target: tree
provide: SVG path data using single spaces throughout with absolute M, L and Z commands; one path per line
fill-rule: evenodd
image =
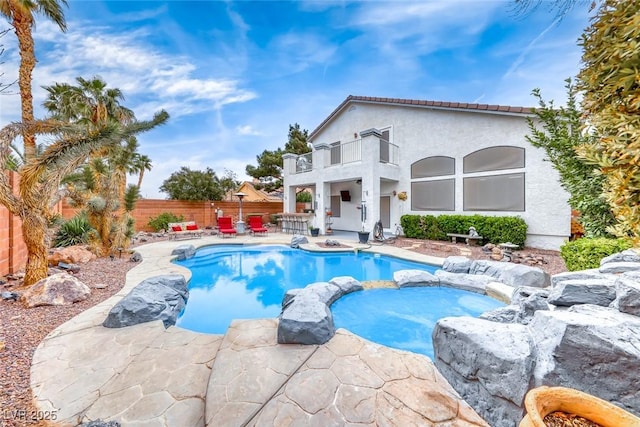
M 169 195 L 169 199 L 180 200 L 202 201 L 207 200 L 222 200 L 223 194 L 218 177 L 212 169 L 208 168 L 204 171 L 192 171 L 190 168 L 183 166 L 179 171 L 172 173 L 170 177 L 164 181 L 160 188 L 161 191 Z
M 219 180 L 219 184 L 223 194 L 229 194 L 230 200 L 231 200 L 233 192 L 240 186 L 240 182 L 237 179 L 237 175 L 232 171 L 228 169 L 225 169 L 225 173 L 221 179 Z
M 16 33 L 19 45 L 20 57 L 19 77 L 18 81 L 21 103 L 22 123 L 26 125 L 34 120 L 32 86 L 32 73 L 36 63 L 34 44 L 32 33 L 32 28 L 35 24 L 33 14 L 37 12 L 42 14 L 58 25 L 62 32 L 66 32 L 66 23 L 62 7 L 67 5 L 67 0 L 0 0 L 0 14 L 9 20 Z M 25 133 L 22 135 L 24 147 L 24 155 L 27 160 L 36 156 L 36 136 L 27 132 L 34 126 L 23 126 L 22 128 Z
M 617 237 L 630 238 L 636 244 L 640 242 L 640 51 L 637 44 L 640 39 L 640 26 L 638 20 L 640 13 L 640 3 L 636 0 L 606 0 L 581 38 L 580 44 L 583 49 L 582 61 L 583 66 L 578 75 L 577 88 L 583 92 L 582 106 L 587 122 L 587 131 L 595 136 L 580 147 L 578 152 L 583 158 L 597 166 L 604 179 L 603 196 L 610 206 L 617 223 L 608 230 Z
M 580 222 L 584 228 L 586 237 L 604 237 L 611 236 L 605 231 L 615 222 L 610 207 L 602 195 L 604 177 L 597 173 L 597 168 L 577 156 L 576 148 L 588 142 L 593 137 L 580 131 L 583 124 L 581 119 L 582 114 L 577 107 L 575 87 L 569 78 L 566 85 L 567 93 L 567 107 L 555 108 L 553 101 L 548 104 L 544 101 L 538 89 L 533 90 L 533 94 L 538 101 L 539 107 L 534 110 L 542 126 L 542 130 L 538 128 L 532 119 L 528 119 L 528 124 L 532 135 L 525 137 L 533 146 L 544 149 L 550 162 L 559 173 L 561 186 L 569 193 L 569 205 L 580 213 Z
M 246 173 L 254 178 L 258 179 L 261 183 L 256 187 L 271 191 L 282 188 L 283 156 L 284 153 L 291 153 L 299 155 L 309 153 L 311 149 L 307 141 L 308 137 L 308 130 L 301 130 L 300 125 L 296 123 L 295 125 L 289 125 L 288 141 L 285 145 L 284 150 L 280 148 L 272 151 L 268 150 L 264 150 L 260 155 L 256 156 L 258 166 L 246 165 Z
M 150 121 L 135 122 L 125 125 L 110 123 L 88 134 L 85 127 L 77 124 L 62 123 L 51 120 L 40 120 L 27 123 L 14 123 L 6 126 L 0 130 L 0 164 L 4 164 L 9 153 L 9 146 L 19 135 L 30 134 L 47 134 L 56 136 L 54 142 L 47 147 L 41 155 L 26 158 L 20 169 L 20 186 L 18 194 L 14 194 L 10 184 L 8 174 L 0 173 L 0 201 L 12 214 L 21 218 L 23 225 L 23 236 L 28 252 L 28 257 L 25 271 L 24 286 L 29 286 L 46 277 L 48 268 L 47 263 L 48 247 L 46 239 L 48 203 L 57 191 L 63 178 L 78 168 L 93 152 L 119 143 L 130 136 L 146 131 L 166 121 L 168 117 L 167 112 L 160 112 Z
M 133 161 L 134 171 L 138 173 L 138 177 L 137 186 L 140 190 L 145 170 L 150 171 L 152 168 L 152 163 L 150 158 L 146 155 L 137 155 Z
M 127 190 L 126 179 L 128 173 L 137 172 L 136 161 L 139 157 L 137 138 L 130 136 L 119 144 L 106 147 L 92 154 L 92 158 L 82 169 L 67 180 L 69 195 L 76 205 L 86 210 L 89 221 L 97 232 L 97 236 L 91 236 L 90 242 L 98 253 L 103 256 L 113 252 L 115 248 L 127 248 L 129 244 L 127 236 L 133 235 L 133 223 L 127 211 L 121 209 L 136 200 L 125 200 L 140 194 L 132 189 Z M 106 82 L 98 76 L 88 80 L 78 76 L 76 86 L 65 83 L 57 83 L 44 89 L 49 93 L 44 105 L 54 119 L 78 124 L 86 127 L 86 131 L 90 133 L 110 123 L 123 126 L 136 120 L 133 111 L 120 104 L 124 97 L 120 89 L 108 87 Z

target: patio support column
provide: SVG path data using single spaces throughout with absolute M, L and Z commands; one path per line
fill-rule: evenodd
M 283 182 L 283 205 L 284 213 L 296 213 L 296 187 L 286 184 L 286 179 Z M 296 163 L 297 155 L 290 153 L 283 153 L 283 176 L 287 177 L 296 172 Z
M 362 168 L 362 200 L 366 205 L 366 220 L 364 224 L 365 231 L 372 232 L 375 224 L 380 218 L 380 140 L 382 136 L 381 132 L 377 129 L 368 129 L 360 132 L 362 140 L 362 164 L 367 166 Z
M 315 215 L 314 222 L 315 226 L 320 229 L 320 233 L 324 234 L 326 230 L 325 217 L 326 209 L 330 209 L 331 205 L 331 184 L 320 180 L 316 182 L 316 192 L 315 196 L 314 203 L 317 202 L 317 206 L 315 210 Z

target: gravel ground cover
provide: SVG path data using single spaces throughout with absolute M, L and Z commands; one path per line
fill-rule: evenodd
M 137 264 L 130 261 L 124 253 L 122 258 L 103 258 L 81 265 L 81 270 L 74 275 L 81 281 L 93 289 L 87 300 L 68 306 L 52 306 L 27 309 L 17 302 L 0 301 L 0 427 L 37 426 L 48 426 L 47 422 L 42 420 L 44 414 L 38 412 L 33 405 L 29 379 L 31 360 L 35 349 L 45 336 L 58 326 L 85 310 L 103 301 L 119 291 L 124 286 L 126 273 Z M 417 252 L 440 257 L 463 255 L 476 259 L 489 259 L 488 255 L 478 246 L 400 238 L 391 244 Z M 555 274 L 566 270 L 563 260 L 556 251 L 546 251 L 526 248 L 518 252 L 522 255 L 534 255 L 543 260 L 539 267 L 551 274 Z M 163 238 L 149 236 L 144 243 L 149 243 Z M 14 288 L 2 285 L 0 291 L 9 290 Z M 9 281 L 8 285 L 16 283 Z

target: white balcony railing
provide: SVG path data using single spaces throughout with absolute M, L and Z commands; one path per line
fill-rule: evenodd
M 312 152 L 301 155 L 299 155 L 296 160 L 296 165 L 295 172 L 296 174 L 301 173 L 309 172 L 313 170 L 312 159 Z
M 380 162 L 389 164 L 398 165 L 399 159 L 399 148 L 398 146 L 383 139 L 380 139 Z
M 362 140 L 358 139 L 350 142 L 335 144 L 331 146 L 331 158 L 330 165 L 346 164 L 362 160 Z

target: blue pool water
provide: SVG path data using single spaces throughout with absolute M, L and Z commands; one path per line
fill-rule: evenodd
M 279 315 L 284 294 L 289 289 L 303 287 L 314 282 L 325 281 L 338 276 L 351 276 L 361 281 L 376 280 L 392 280 L 394 271 L 406 269 L 419 269 L 434 272 L 438 267 L 374 254 L 358 252 L 313 253 L 280 245 L 217 245 L 200 249 L 193 258 L 175 263 L 191 269 L 192 277 L 189 287 L 190 295 L 186 306 L 177 322 L 179 327 L 200 332 L 224 334 L 233 319 L 275 318 Z M 482 308 L 481 299 L 487 299 L 486 305 L 501 304 L 487 297 L 453 289 L 439 288 L 412 288 L 403 290 L 379 289 L 353 293 L 338 300 L 332 307 L 336 326 L 346 328 L 372 341 L 429 355 L 428 348 L 431 344 L 431 331 L 434 321 L 443 316 L 468 314 L 475 315 L 494 307 Z M 429 296 L 429 291 L 461 293 L 452 299 L 442 301 L 441 296 Z M 434 311 L 433 317 L 423 317 L 428 312 Z M 464 311 L 475 307 L 479 310 Z M 359 317 L 362 325 L 356 324 Z
M 505 305 L 495 299 L 482 295 L 457 289 L 442 287 L 416 287 L 399 289 L 374 289 L 348 294 L 336 301 L 331 307 L 336 327 L 344 328 L 371 341 L 392 347 L 426 355 L 433 358 L 433 349 L 431 335 L 437 320 L 450 316 L 471 316 L 476 317 L 483 312 Z

